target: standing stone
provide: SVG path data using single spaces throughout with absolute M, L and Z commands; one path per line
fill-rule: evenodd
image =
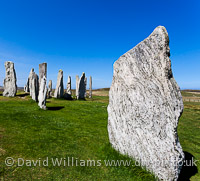
M 38 101 L 39 87 L 39 80 L 38 76 L 34 71 L 34 69 L 32 69 L 33 71 L 32 70 L 29 76 L 29 85 L 30 95 L 34 101 L 35 100 L 37 103 Z
M 31 95 L 30 88 L 31 90 L 30 80 L 33 75 L 34 69 L 35 68 L 32 68 L 29 74 L 28 79 L 26 85 L 26 91 L 24 92 L 30 92 L 30 96 Z
M 4 81 L 4 89 L 3 96 L 9 97 L 13 97 L 16 96 L 17 91 L 17 87 L 16 83 L 17 79 L 16 80 L 16 75 L 14 67 L 14 63 L 10 61 L 7 61 L 3 64 L 5 65 L 6 73 Z
M 27 82 L 27 92 L 30 92 L 30 97 L 32 93 L 31 88 L 32 90 L 32 83 L 31 85 L 30 81 L 32 78 L 34 73 L 34 69 L 32 68 L 29 74 L 29 76 Z
M 68 76 L 67 87 L 66 93 L 66 97 L 67 99 L 71 99 L 72 98 L 71 95 L 72 94 L 71 87 L 71 76 Z
M 85 73 L 83 72 L 81 77 L 80 78 L 78 88 L 78 94 L 77 99 L 85 99 L 86 86 L 85 85 Z
M 89 89 L 89 98 L 92 98 L 92 77 L 90 76 Z
M 44 75 L 43 78 L 41 80 L 39 94 L 39 101 L 38 106 L 42 109 L 46 110 L 46 103 L 47 93 L 46 78 Z
M 164 27 L 158 26 L 150 36 L 123 55 L 114 63 L 114 70 L 113 79 L 109 94 L 108 119 L 108 127 L 109 139 L 112 146 L 122 154 L 126 154 L 143 164 L 147 169 L 151 171 L 161 180 L 177 180 L 181 169 L 181 167 L 178 163 L 184 160 L 184 154 L 178 138 L 177 131 L 178 121 L 183 111 L 183 103 L 180 89 L 173 77 L 171 66 L 169 43 L 168 33 Z
M 33 71 L 34 73 L 34 69 L 32 68 L 29 74 L 27 82 L 25 86 L 25 90 L 23 91 L 28 92 L 30 92 L 30 84 L 29 86 L 30 82 L 29 84 L 30 80 L 29 81 L 30 77 L 31 76 L 32 76 Z
M 85 77 L 85 99 L 87 96 L 87 77 Z
M 29 92 L 29 87 L 28 89 L 29 85 L 29 82 L 27 80 L 27 82 L 24 86 L 24 92 L 27 92 L 25 93 Z
M 48 97 L 49 99 L 52 95 L 52 80 L 49 80 L 48 87 L 47 99 Z
M 27 86 L 25 84 L 24 86 L 24 92 L 28 91 L 27 90 Z
M 80 76 L 76 75 L 76 97 L 78 97 L 78 91 L 79 81 L 79 77 Z
M 39 86 L 40 84 L 40 83 L 44 75 L 47 79 L 47 63 L 42 63 L 40 64 L 39 65 Z
M 57 83 L 54 95 L 55 98 L 62 98 L 64 93 L 63 78 L 63 71 L 61 70 L 59 70 L 57 79 Z

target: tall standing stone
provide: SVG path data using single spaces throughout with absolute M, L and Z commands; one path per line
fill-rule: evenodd
M 29 91 L 29 79 L 28 79 L 26 84 L 24 86 L 24 92 L 28 93 Z
M 47 91 L 46 78 L 44 75 L 43 78 L 41 80 L 39 92 L 39 99 L 38 97 L 39 101 L 38 106 L 42 109 L 46 110 L 46 105 Z
M 85 99 L 87 96 L 87 77 L 85 77 Z
M 109 139 L 112 146 L 122 154 L 126 154 L 144 164 L 147 169 L 151 171 L 161 180 L 177 180 L 182 166 L 177 163 L 182 162 L 184 158 L 184 154 L 178 138 L 177 131 L 178 121 L 183 111 L 183 103 L 180 89 L 173 77 L 171 66 L 169 43 L 168 33 L 164 27 L 158 26 L 150 36 L 123 55 L 114 63 L 114 70 L 113 79 L 109 94 L 108 119 L 108 127 Z
M 17 91 L 17 87 L 16 80 L 17 82 L 15 69 L 14 67 L 14 63 L 10 61 L 7 61 L 4 63 L 5 67 L 6 73 L 4 81 L 4 89 L 3 96 L 9 97 L 13 97 L 16 96 Z
M 39 86 L 40 84 L 40 83 L 44 75 L 47 79 L 47 63 L 42 63 L 40 64 L 39 65 Z
M 27 82 L 27 87 L 26 85 L 27 89 L 27 92 L 30 92 L 30 97 L 32 93 L 31 88 L 32 90 L 32 84 L 30 83 L 30 79 L 32 79 L 34 72 L 34 68 L 32 68 L 29 74 L 29 76 Z
M 79 80 L 78 90 L 78 94 L 77 99 L 85 99 L 86 86 L 85 85 L 85 74 L 83 71 L 82 75 Z
M 90 76 L 89 89 L 89 98 L 92 98 L 92 77 Z
M 32 70 L 29 76 L 29 85 L 30 95 L 34 101 L 35 99 L 36 103 L 38 101 L 39 87 L 39 80 L 38 76 L 34 71 L 34 69 L 32 69 L 33 71 Z
M 24 92 L 27 92 L 27 87 L 28 86 L 24 85 Z
M 48 87 L 48 91 L 47 96 L 49 99 L 52 95 L 52 80 L 49 80 Z
M 67 87 L 66 93 L 66 97 L 67 99 L 71 99 L 72 98 L 71 95 L 72 94 L 71 87 L 71 76 L 68 76 Z
M 76 75 L 76 97 L 78 97 L 78 91 L 79 81 L 79 77 L 80 76 Z
M 57 79 L 57 83 L 54 95 L 55 98 L 62 98 L 64 93 L 63 78 L 63 71 L 61 70 L 59 70 Z
M 24 89 L 25 92 L 30 92 L 30 83 L 28 82 L 30 82 L 29 78 L 30 80 L 30 77 L 34 71 L 34 69 L 32 68 L 29 74 L 27 82 Z

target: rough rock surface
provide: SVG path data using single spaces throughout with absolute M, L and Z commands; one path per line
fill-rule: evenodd
M 27 92 L 27 87 L 28 86 L 24 85 L 24 92 Z
M 46 78 L 44 75 L 43 78 L 41 80 L 39 94 L 39 99 L 38 97 L 39 101 L 38 106 L 42 109 L 46 110 L 46 105 L 47 91 Z
M 52 97 L 52 80 L 49 80 L 48 86 L 48 90 L 47 97 L 48 98 Z
M 33 71 L 34 73 L 34 69 L 32 68 L 29 74 L 27 82 L 25 86 L 24 85 L 25 89 L 24 91 L 26 92 L 30 92 L 30 82 L 29 84 L 30 80 L 30 76 L 31 78 Z
M 32 83 L 31 85 L 30 81 L 32 78 L 34 73 L 34 69 L 32 68 L 29 74 L 29 77 L 28 78 L 26 88 L 27 86 L 27 92 L 30 92 L 30 97 L 32 93 L 31 88 L 32 90 Z
M 17 88 L 16 81 L 17 81 L 16 76 L 14 65 L 14 63 L 10 61 L 6 61 L 4 65 L 5 65 L 6 73 L 4 81 L 4 89 L 3 96 L 9 97 L 13 97 L 15 96 L 17 92 Z
M 44 75 L 47 79 L 47 63 L 42 63 L 40 64 L 39 65 L 39 86 L 40 84 L 40 83 Z
M 89 98 L 92 98 L 92 77 L 90 76 L 89 89 Z
M 80 76 L 76 75 L 76 97 L 78 97 L 78 91 L 79 81 L 79 77 Z
M 87 96 L 87 90 L 86 92 L 87 88 L 87 77 L 85 77 L 85 99 Z
M 71 76 L 68 76 L 67 87 L 66 93 L 66 97 L 67 99 L 71 99 L 72 98 L 71 95 L 72 94 L 71 87 Z
M 63 78 L 63 71 L 61 70 L 59 70 L 57 79 L 57 83 L 54 95 L 55 98 L 62 98 L 64 93 Z
M 160 180 L 177 180 L 181 168 L 178 164 L 179 161 L 183 161 L 184 155 L 178 138 L 177 131 L 178 122 L 183 110 L 183 103 L 180 89 L 173 77 L 171 66 L 169 43 L 168 33 L 164 27 L 160 26 L 155 29 L 151 35 L 132 49 L 120 57 L 114 64 L 114 70 L 113 79 L 109 94 L 108 119 L 108 127 L 109 139 L 112 146 L 122 154 L 126 154 L 140 162 L 144 166 L 155 174 Z
M 83 71 L 82 75 L 79 80 L 78 90 L 78 94 L 77 99 L 85 99 L 86 86 L 85 85 L 85 74 Z
M 38 76 L 34 71 L 34 69 L 31 70 L 33 70 L 29 76 L 29 84 L 30 96 L 31 96 L 33 100 L 38 101 L 39 87 L 39 80 Z

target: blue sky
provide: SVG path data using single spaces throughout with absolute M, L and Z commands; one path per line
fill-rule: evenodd
M 200 89 L 200 0 L 181 1 L 177 0 L 136 0 L 114 0 L 81 0 L 57 0 L 53 1 L 31 0 L 2 0 L 0 3 L 0 85 L 2 85 L 5 74 L 4 61 L 14 61 L 18 80 L 17 85 L 22 87 L 25 83 L 31 68 L 35 68 L 35 70 L 38 74 L 38 63 L 47 62 L 48 72 L 47 78 L 53 80 L 53 85 L 55 88 L 57 75 L 59 69 L 64 70 L 64 83 L 66 87 L 67 75 L 72 75 L 72 87 L 75 88 L 75 76 L 85 72 L 89 78 L 90 74 L 93 78 L 93 84 L 94 88 L 109 87 L 112 81 L 113 67 L 113 63 L 123 54 L 144 39 L 159 25 L 165 26 L 169 34 L 173 75 L 181 88 Z

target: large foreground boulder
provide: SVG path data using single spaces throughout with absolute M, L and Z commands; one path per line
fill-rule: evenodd
M 108 127 L 109 139 L 112 146 L 122 154 L 126 154 L 138 161 L 149 170 L 153 172 L 160 180 L 177 180 L 181 169 L 180 163 L 184 160 L 184 155 L 178 138 L 177 131 L 178 121 L 183 111 L 183 103 L 180 89 L 173 77 L 171 66 L 169 43 L 168 33 L 164 27 L 160 26 L 155 29 L 151 35 L 132 49 L 120 57 L 114 64 L 114 70 L 113 79 L 109 94 L 108 119 Z
M 6 61 L 4 65 L 5 65 L 6 75 L 5 74 L 4 85 L 4 89 L 3 96 L 10 97 L 14 97 L 16 95 L 17 91 L 17 87 L 16 80 L 17 82 L 15 69 L 14 67 L 14 63 L 10 61 Z

